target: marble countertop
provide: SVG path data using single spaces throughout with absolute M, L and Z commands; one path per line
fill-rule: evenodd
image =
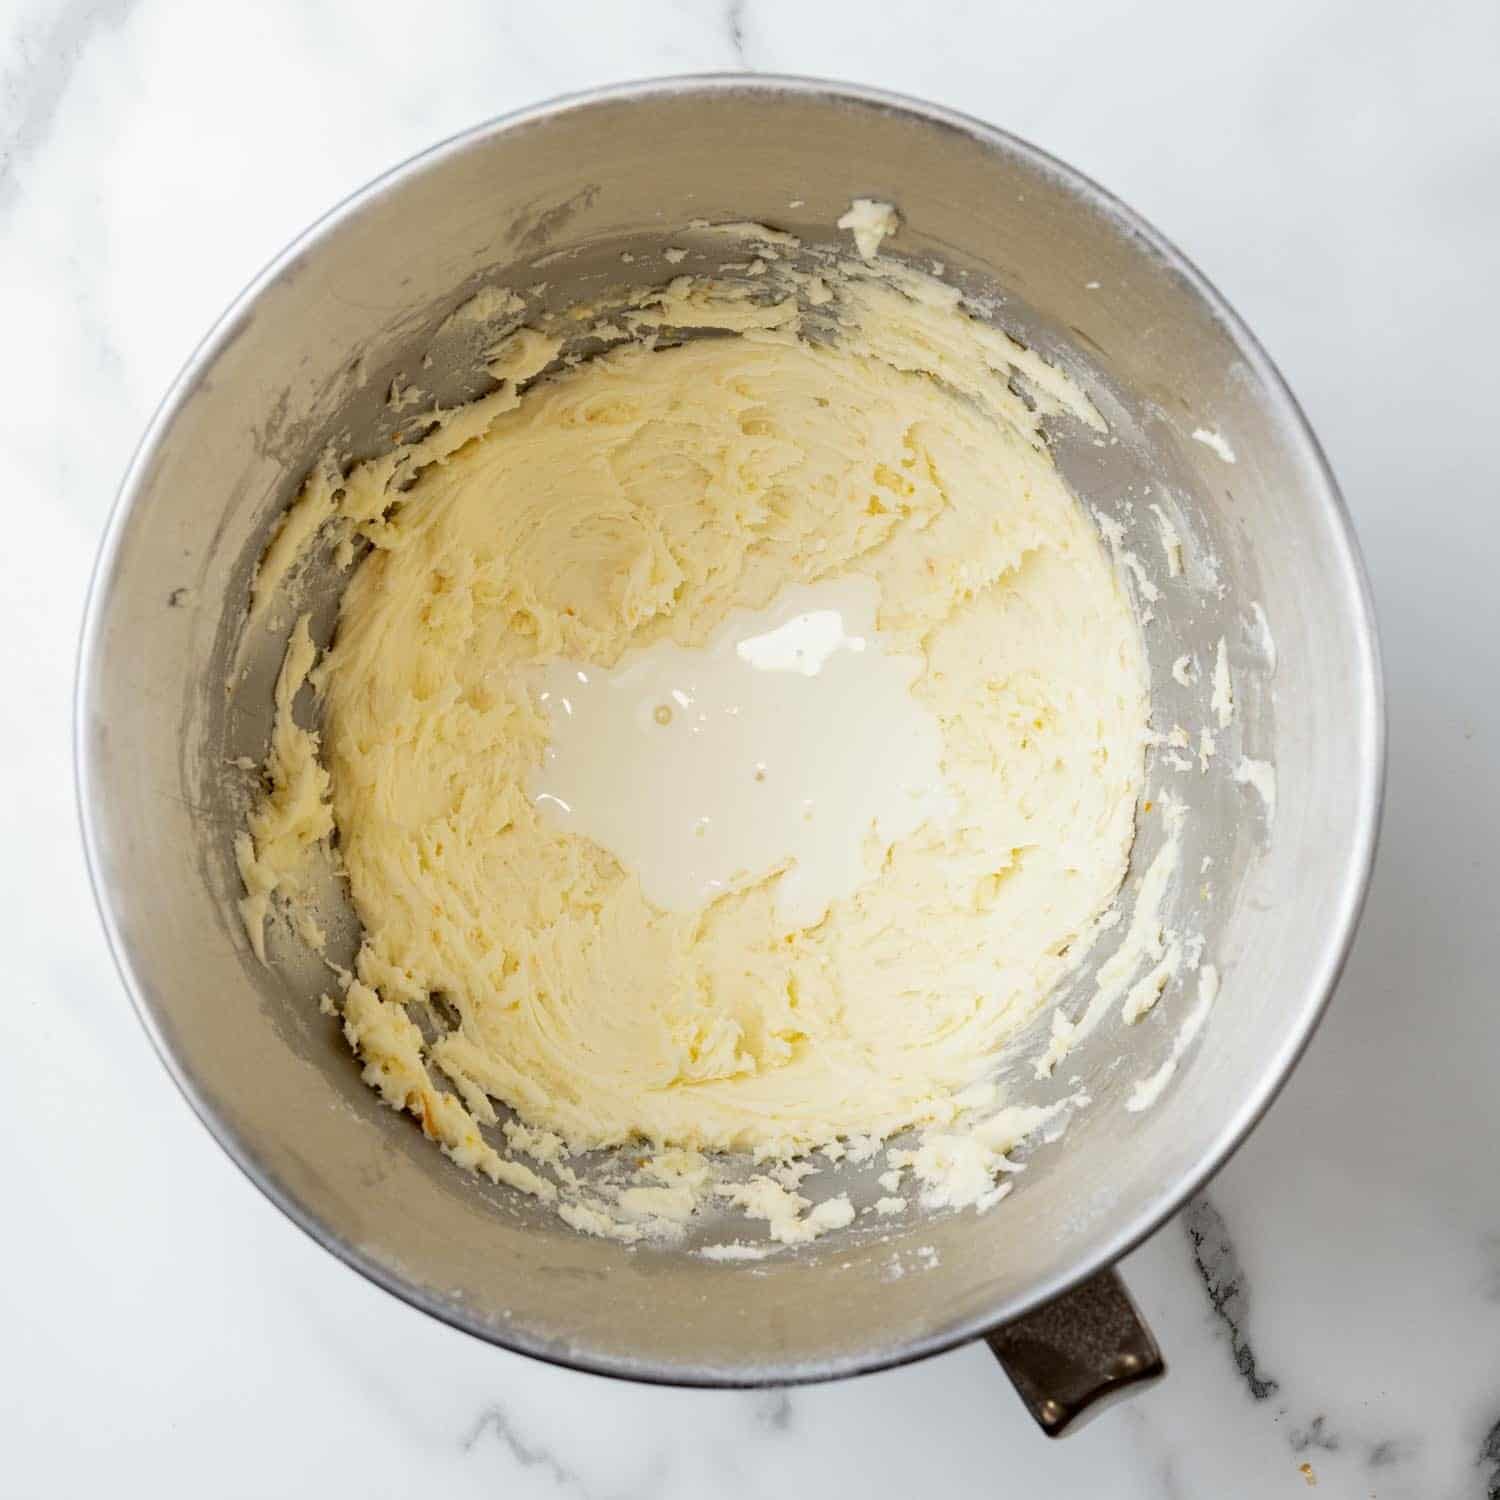
M 1500 993 L 1495 981 L 1500 835 L 1495 419 L 1500 225 L 1500 9 L 1482 0 L 1417 13 L 1395 3 L 1267 3 L 1216 12 L 1191 3 L 816 5 L 803 0 L 506 6 L 458 0 L 221 6 L 159 0 L 14 0 L 0 11 L 0 449 L 6 459 L 0 586 L 7 794 L 0 802 L 0 1095 L 8 1101 L 0 1264 L 0 1493 L 258 1496 L 324 1493 L 614 1497 L 754 1497 L 789 1494 L 1207 1497 L 1500 1497 Z M 150 411 L 196 340 L 250 275 L 327 206 L 394 161 L 481 118 L 566 90 L 634 76 L 731 68 L 825 74 L 924 95 L 996 121 L 1064 157 L 1137 206 L 1204 268 L 1257 330 L 1304 403 L 1344 484 L 1374 578 L 1390 680 L 1390 786 L 1382 853 L 1360 938 L 1328 1019 L 1280 1102 L 1211 1188 L 1123 1267 L 1173 1366 L 1167 1383 L 1061 1444 L 1041 1438 L 982 1347 L 835 1386 L 756 1394 L 633 1388 L 535 1364 L 452 1333 L 367 1285 L 297 1232 L 228 1162 L 168 1083 L 125 999 L 94 916 L 75 827 L 68 746 L 74 639 L 93 552 L 120 473 Z

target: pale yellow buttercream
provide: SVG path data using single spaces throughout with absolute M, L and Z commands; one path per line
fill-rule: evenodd
M 322 664 L 323 740 L 288 741 L 283 758 L 300 769 L 289 857 L 269 800 L 241 856 L 257 919 L 329 805 L 363 937 L 345 1025 L 390 1103 L 411 1108 L 458 1159 L 500 1177 L 500 1160 L 479 1135 L 499 1100 L 571 1150 L 643 1140 L 664 1146 L 787 1157 L 841 1140 L 954 1122 L 967 1089 L 1087 948 L 1126 871 L 1141 779 L 1149 691 L 1140 632 L 1110 559 L 1038 435 L 1043 414 L 1099 420 L 1059 373 L 959 309 L 956 293 L 910 271 L 853 268 L 837 279 L 836 338 L 805 338 L 804 309 L 827 305 L 828 272 L 761 298 L 683 277 L 615 318 L 637 341 L 523 387 L 561 346 L 532 330 L 493 352 L 496 394 L 444 418 L 424 440 L 344 476 L 323 465 L 284 528 L 300 542 L 330 518 L 374 544 L 345 589 L 335 643 Z M 786 930 L 776 917 L 774 873 L 687 913 L 657 910 L 611 853 L 548 822 L 525 792 L 547 742 L 548 719 L 536 700 L 537 667 L 557 657 L 612 665 L 626 650 L 665 640 L 701 645 L 732 609 L 764 606 L 781 588 L 855 571 L 874 579 L 891 650 L 921 652 L 927 667 L 913 691 L 943 728 L 943 770 L 958 812 L 888 845 L 869 843 L 866 881 L 811 928 Z M 806 1237 L 794 1190 L 756 1184 L 715 1188 L 791 1242 Z M 696 1164 L 637 1204 L 642 1217 L 683 1218 L 702 1185 Z M 971 1203 L 988 1189 L 1013 1135 L 1007 1127 L 975 1161 Z M 660 326 L 715 326 L 729 335 L 656 348 Z M 408 1004 L 430 1009 L 440 1035 L 429 1043 L 405 1015 Z M 596 1207 L 572 1202 L 565 1218 L 597 1233 Z M 946 1136 L 914 1170 L 960 1148 Z M 831 1203 L 812 1232 L 844 1219 Z

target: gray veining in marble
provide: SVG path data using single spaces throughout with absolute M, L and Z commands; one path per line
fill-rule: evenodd
M 1257 1401 L 1265 1401 L 1279 1391 L 1279 1383 L 1259 1366 L 1247 1334 L 1250 1311 L 1250 1293 L 1247 1274 L 1240 1263 L 1223 1218 L 1207 1196 L 1192 1201 L 1182 1213 L 1182 1224 L 1192 1247 L 1192 1258 L 1212 1310 L 1222 1325 L 1236 1366 L 1250 1395 Z
M 0 158 L 0 224 L 10 208 L 17 191 L 17 173 L 41 151 L 83 50 L 97 33 L 122 24 L 139 0 L 66 0 L 30 27 L 24 25 L 11 36 L 9 64 L 0 80 L 6 115 L 3 154 Z

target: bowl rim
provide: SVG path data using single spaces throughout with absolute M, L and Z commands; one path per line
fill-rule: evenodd
M 378 1287 L 449 1326 L 510 1351 L 588 1373 L 670 1386 L 736 1388 L 805 1384 L 909 1364 L 975 1340 L 1062 1295 L 1110 1267 L 1149 1237 L 1226 1163 L 1281 1091 L 1326 1010 L 1348 957 L 1368 892 L 1381 823 L 1386 763 L 1386 702 L 1373 594 L 1352 521 L 1330 465 L 1302 409 L 1269 355 L 1213 284 L 1177 247 L 1126 204 L 1084 174 L 1029 142 L 979 118 L 922 99 L 862 84 L 791 74 L 724 72 L 652 77 L 571 92 L 492 117 L 420 151 L 359 187 L 304 230 L 250 280 L 191 353 L 154 412 L 124 473 L 94 562 L 78 645 L 73 710 L 73 756 L 78 816 L 94 900 L 120 978 L 161 1061 L 199 1120 L 255 1186 L 313 1240 Z M 1340 559 L 1340 585 L 1354 620 L 1357 650 L 1353 673 L 1362 711 L 1352 733 L 1357 800 L 1350 857 L 1337 894 L 1336 916 L 1281 1041 L 1193 1169 L 1155 1190 L 1088 1253 L 1004 1304 L 930 1334 L 797 1366 L 733 1369 L 677 1367 L 571 1348 L 566 1352 L 522 1330 L 498 1327 L 475 1316 L 462 1302 L 417 1284 L 328 1226 L 262 1165 L 250 1143 L 217 1115 L 206 1093 L 175 1056 L 154 1011 L 151 992 L 111 911 L 94 792 L 95 773 L 88 729 L 91 702 L 122 544 L 159 445 L 207 371 L 244 327 L 261 295 L 370 202 L 499 135 L 599 106 L 686 95 L 718 97 L 737 93 L 826 100 L 903 115 L 962 135 L 989 152 L 1004 154 L 1052 181 L 1089 209 L 1105 217 L 1181 278 L 1216 319 L 1265 390 L 1283 440 L 1317 481 Z

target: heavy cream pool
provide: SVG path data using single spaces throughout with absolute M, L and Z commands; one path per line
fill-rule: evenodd
M 352 566 L 332 644 L 320 655 L 303 621 L 284 665 L 267 787 L 239 844 L 247 923 L 259 948 L 268 912 L 285 907 L 304 940 L 320 939 L 309 863 L 333 859 L 363 927 L 355 971 L 335 973 L 328 998 L 373 1084 L 461 1163 L 551 1202 L 575 1228 L 625 1239 L 672 1234 L 715 1201 L 766 1221 L 772 1239 L 792 1244 L 850 1222 L 847 1197 L 812 1204 L 798 1189 L 817 1163 L 887 1150 L 880 1216 L 905 1212 L 911 1184 L 933 1204 L 987 1206 L 1003 1194 L 1009 1151 L 1044 1114 L 1007 1107 L 992 1082 L 996 1058 L 1116 919 L 1143 776 L 1150 688 L 1139 626 L 1112 556 L 1051 462 L 1043 422 L 1103 423 L 1066 378 L 966 310 L 950 287 L 879 254 L 868 233 L 854 257 L 798 269 L 775 239 L 734 276 L 687 276 L 571 318 L 594 333 L 596 351 L 572 356 L 565 327 L 516 321 L 517 301 L 494 291 L 469 316 L 495 315 L 492 394 L 456 412 L 433 412 L 421 439 L 348 471 L 330 459 L 311 475 L 260 570 L 251 629 L 313 542 L 336 538 Z M 613 1173 L 578 1175 L 578 1153 L 628 1145 Z M 318 697 L 318 729 L 300 728 L 290 708 L 305 679 Z
M 724 895 L 774 878 L 775 917 L 789 932 L 810 927 L 868 879 L 866 841 L 884 849 L 953 810 L 943 776 L 941 728 L 910 690 L 926 666 L 921 654 L 886 651 L 876 624 L 878 589 L 866 575 L 848 575 L 785 589 L 762 611 L 735 611 L 709 642 L 695 649 L 669 641 L 627 653 L 614 668 L 563 659 L 543 667 L 539 697 L 549 715 L 549 742 L 527 786 L 558 830 L 596 842 L 636 876 L 649 903 L 667 910 L 695 912 Z

